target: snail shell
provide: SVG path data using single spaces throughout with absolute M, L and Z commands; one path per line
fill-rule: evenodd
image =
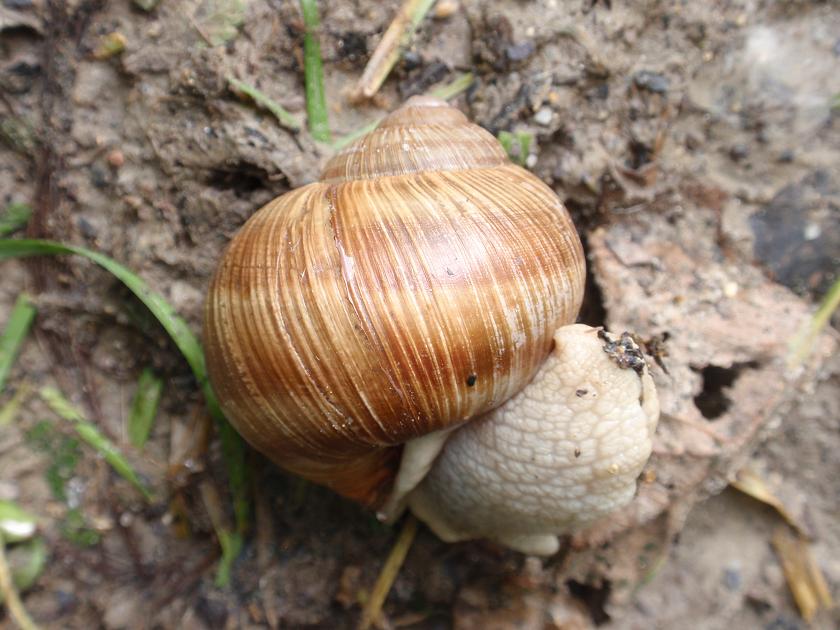
M 551 349 L 554 330 L 575 320 L 583 294 L 585 264 L 580 242 L 568 214 L 554 192 L 529 172 L 511 163 L 495 138 L 442 101 L 415 96 L 367 135 L 335 156 L 325 167 L 321 180 L 276 198 L 251 217 L 230 244 L 211 283 L 206 306 L 204 333 L 210 379 L 228 418 L 247 441 L 283 468 L 370 506 L 381 506 L 390 490 L 404 442 L 458 425 L 503 403 L 527 385 Z

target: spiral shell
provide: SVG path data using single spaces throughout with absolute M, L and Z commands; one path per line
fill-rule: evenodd
M 331 159 L 319 181 L 276 198 L 250 218 L 229 246 L 212 281 L 206 305 L 204 334 L 210 378 L 227 416 L 247 441 L 282 467 L 365 504 L 380 505 L 388 493 L 403 443 L 427 433 L 457 425 L 504 402 L 527 384 L 551 349 L 553 331 L 575 319 L 582 298 L 585 269 L 580 242 L 566 210 L 553 192 L 533 175 L 509 162 L 496 138 L 441 101 L 416 96 L 384 120 L 378 128 Z

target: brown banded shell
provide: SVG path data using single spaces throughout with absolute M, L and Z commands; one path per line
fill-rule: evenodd
M 252 216 L 229 246 L 211 283 L 206 308 L 204 332 L 210 378 L 227 416 L 247 441 L 282 467 L 368 505 L 379 505 L 388 494 L 403 442 L 463 422 L 504 402 L 528 383 L 550 350 L 554 329 L 574 321 L 583 295 L 584 259 L 577 233 L 557 196 L 534 175 L 510 163 L 496 138 L 441 101 L 416 96 L 328 163 L 320 181 L 276 198 Z

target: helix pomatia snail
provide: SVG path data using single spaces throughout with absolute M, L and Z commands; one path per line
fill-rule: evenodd
M 622 369 L 609 357 L 595 329 L 573 324 L 582 300 L 585 266 L 580 240 L 565 209 L 553 191 L 527 171 L 510 163 L 496 138 L 441 101 L 416 96 L 385 119 L 378 128 L 335 156 L 327 165 L 320 180 L 275 199 L 251 217 L 231 243 L 211 283 L 205 315 L 205 338 L 210 378 L 227 415 L 247 441 L 285 469 L 377 509 L 392 519 L 407 505 L 446 541 L 485 536 L 526 552 L 551 553 L 558 547 L 556 535 L 605 514 L 634 496 L 636 478 L 649 455 L 658 412 L 656 394 L 648 372 Z

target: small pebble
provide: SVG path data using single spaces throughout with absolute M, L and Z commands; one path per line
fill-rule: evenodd
M 529 154 L 527 158 L 526 159 L 526 167 L 529 169 L 533 169 L 536 165 L 538 161 L 538 157 L 534 154 Z
M 647 90 L 654 93 L 664 94 L 668 91 L 670 83 L 667 77 L 659 73 L 644 70 L 636 73 L 633 77 L 633 81 L 638 88 Z
M 782 163 L 790 163 L 794 161 L 795 154 L 793 150 L 789 149 L 785 149 L 780 153 L 778 157 L 778 161 Z
M 91 240 L 97 238 L 97 228 L 86 218 L 82 216 L 77 218 L 77 225 L 80 232 L 85 238 Z
M 121 168 L 125 162 L 125 158 L 124 153 L 118 149 L 114 149 L 108 153 L 106 159 L 108 163 L 112 168 L 117 169 Z
M 740 589 L 742 582 L 741 572 L 736 568 L 729 567 L 724 569 L 723 580 L 724 586 L 731 591 L 736 591 Z
M 423 60 L 419 53 L 413 50 L 409 50 L 404 53 L 403 58 L 403 64 L 406 70 L 411 70 L 419 67 L 423 65 Z
M 737 162 L 741 161 L 749 156 L 749 147 L 742 143 L 738 143 L 729 148 L 729 156 L 732 160 Z
M 736 296 L 738 292 L 739 288 L 738 284 L 733 281 L 729 281 L 724 284 L 723 291 L 724 295 L 728 298 L 732 298 Z
M 133 4 L 140 9 L 147 12 L 151 11 L 156 7 L 160 0 L 133 0 Z
M 444 19 L 448 18 L 459 10 L 459 3 L 455 0 L 439 0 L 435 7 L 434 18 L 439 19 Z
M 551 109 L 547 107 L 543 107 L 538 110 L 534 116 L 534 121 L 538 124 L 545 126 L 550 125 L 553 115 L 553 113 Z
M 805 225 L 804 232 L 804 236 L 805 240 L 810 241 L 819 238 L 822 232 L 821 226 L 817 223 L 813 222 L 810 222 Z
M 533 42 L 524 42 L 517 44 L 511 45 L 507 47 L 505 53 L 509 61 L 514 62 L 519 62 L 525 60 L 532 55 L 535 49 Z
M 685 145 L 688 150 L 693 151 L 699 148 L 703 144 L 703 139 L 701 135 L 695 132 L 688 132 L 685 138 Z

